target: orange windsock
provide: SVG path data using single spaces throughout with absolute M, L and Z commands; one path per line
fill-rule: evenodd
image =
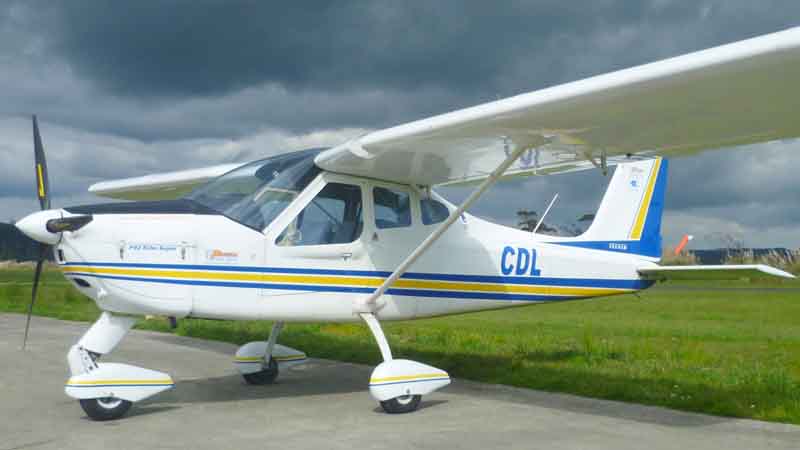
M 690 235 L 684 235 L 679 244 L 675 247 L 674 251 L 674 255 L 676 256 L 680 254 L 686 246 L 688 242 L 694 237 Z

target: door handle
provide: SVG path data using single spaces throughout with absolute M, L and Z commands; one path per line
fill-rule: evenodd
M 347 261 L 351 259 L 353 255 L 352 252 L 346 252 L 341 254 L 342 258 L 345 261 Z

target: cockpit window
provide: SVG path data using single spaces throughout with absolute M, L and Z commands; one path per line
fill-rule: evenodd
M 406 227 L 411 226 L 410 196 L 408 192 L 379 187 L 375 187 L 373 190 L 375 223 L 377 228 L 382 229 Z
M 422 221 L 425 226 L 442 222 L 448 218 L 450 213 L 447 207 L 440 202 L 431 198 L 426 199 L 422 199 L 420 204 L 421 210 Z
M 280 246 L 296 246 L 342 244 L 353 242 L 360 236 L 363 228 L 362 209 L 362 194 L 360 186 L 340 183 L 329 183 L 324 188 L 295 218 L 276 239 L 276 244 Z
M 211 181 L 188 194 L 186 198 L 219 212 L 232 219 L 260 232 L 279 215 L 289 204 L 321 171 L 314 163 L 314 158 L 323 149 L 312 149 L 273 157 L 247 164 Z

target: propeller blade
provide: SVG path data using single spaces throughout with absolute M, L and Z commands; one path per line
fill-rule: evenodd
M 38 286 L 47 250 L 49 246 L 45 244 L 39 244 L 40 252 L 35 271 L 32 292 L 31 301 L 28 309 L 22 349 L 25 350 L 26 345 L 28 338 L 30 323 L 34 304 L 37 296 Z
M 37 195 L 40 205 L 41 210 L 45 210 L 50 209 L 49 180 L 48 176 L 46 160 L 40 134 L 36 114 L 33 117 L 33 132 L 34 144 L 35 162 Z

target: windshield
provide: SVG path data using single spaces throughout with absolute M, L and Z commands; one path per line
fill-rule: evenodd
M 251 228 L 261 231 L 279 215 L 289 204 L 321 171 L 314 163 L 314 158 L 323 149 L 311 149 L 265 159 L 248 164 L 225 174 L 192 191 L 186 198 L 201 204 Z

